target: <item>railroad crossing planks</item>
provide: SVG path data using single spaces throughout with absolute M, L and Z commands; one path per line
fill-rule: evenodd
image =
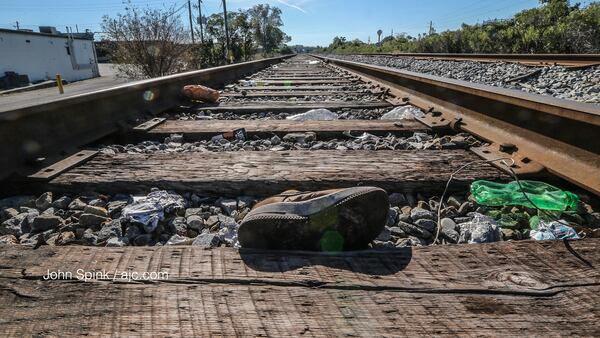
M 193 140 L 209 138 L 218 134 L 241 128 L 244 128 L 249 136 L 269 137 L 275 135 L 282 136 L 289 133 L 300 132 L 315 132 L 319 139 L 324 138 L 341 137 L 345 131 L 357 131 L 357 135 L 363 132 L 367 132 L 376 135 L 386 135 L 390 133 L 397 135 L 405 135 L 420 131 L 424 132 L 430 130 L 425 125 L 415 120 L 398 121 L 374 120 L 350 120 L 316 121 L 267 120 L 207 120 L 195 121 L 167 120 L 142 135 L 155 139 L 162 138 L 174 133 L 183 134 L 186 140 Z
M 395 336 L 400 334 L 410 336 L 466 335 L 481 336 L 600 336 L 600 273 L 570 253 L 561 241 L 525 241 L 474 245 L 450 245 L 399 249 L 380 252 L 319 253 L 301 252 L 269 252 L 223 248 L 208 250 L 195 247 L 149 247 L 105 248 L 83 247 L 41 247 L 35 250 L 17 246 L 0 246 L 0 331 L 9 336 L 47 335 L 52 336 L 76 335 L 109 336 L 151 335 L 202 336 L 214 335 L 279 336 Z M 600 264 L 600 239 L 586 239 L 569 244 L 595 268 Z M 169 273 L 160 279 L 143 282 L 112 277 L 124 272 L 133 273 L 156 272 Z M 108 279 L 77 282 L 77 270 L 107 272 Z M 71 272 L 73 277 L 60 280 L 43 280 L 48 271 Z
M 199 194 L 213 194 L 223 196 L 251 195 L 262 196 L 274 194 L 291 188 L 308 191 L 362 185 L 372 185 L 382 187 L 390 192 L 397 191 L 441 192 L 451 173 L 466 163 L 479 158 L 465 150 L 441 151 L 366 151 L 362 150 L 334 151 L 318 151 L 294 150 L 292 151 L 208 152 L 152 154 L 124 154 L 110 155 L 100 154 L 82 165 L 72 169 L 48 182 L 46 188 L 55 191 L 93 191 L 105 193 L 143 193 L 154 187 L 164 189 L 194 191 Z M 463 170 L 452 184 L 452 188 L 465 188 L 475 179 L 508 179 L 508 176 L 486 163 L 478 163 Z

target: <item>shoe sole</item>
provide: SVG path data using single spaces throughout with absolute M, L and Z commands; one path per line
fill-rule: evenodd
M 364 249 L 383 229 L 386 223 L 389 207 L 388 195 L 383 189 L 371 187 L 358 187 L 347 189 L 321 197 L 302 202 L 284 202 L 269 204 L 251 211 L 244 219 L 238 230 L 238 238 L 242 247 L 262 249 L 287 250 L 334 251 Z

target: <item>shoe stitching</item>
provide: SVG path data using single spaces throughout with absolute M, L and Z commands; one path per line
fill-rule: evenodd
M 294 219 L 303 220 L 309 218 L 306 216 L 301 216 L 293 214 L 284 214 L 280 215 L 272 214 L 260 214 L 258 215 L 252 215 L 248 217 L 248 220 L 243 220 L 243 222 L 252 220 L 273 219 Z M 369 194 L 375 191 L 367 191 L 365 192 L 358 192 L 348 196 L 342 200 L 332 206 L 336 207 L 347 202 L 351 199 Z
M 369 191 L 365 192 L 359 192 L 348 196 L 334 205 L 334 206 L 338 206 L 346 202 L 351 199 L 372 193 L 373 191 Z
M 241 223 L 247 223 L 245 222 L 256 220 L 270 219 L 279 220 L 277 219 L 284 220 L 291 220 L 289 219 L 304 220 L 308 218 L 308 217 L 291 214 L 284 214 L 280 215 L 272 214 L 261 214 L 257 215 L 253 215 L 248 217 L 248 219 L 244 219 Z

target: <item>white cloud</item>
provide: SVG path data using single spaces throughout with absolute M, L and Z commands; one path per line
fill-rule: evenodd
M 286 1 L 282 0 L 275 0 L 278 2 L 289 7 L 294 8 L 304 13 L 307 13 L 307 11 L 300 7 L 300 6 L 292 4 Z
M 303 8 L 306 3 L 313 1 L 311 0 L 228 0 L 227 3 L 236 4 L 242 8 L 249 8 L 255 4 L 266 3 L 278 3 L 283 5 L 300 11 L 304 13 L 309 13 Z M 222 0 L 212 0 L 216 4 L 220 4 Z

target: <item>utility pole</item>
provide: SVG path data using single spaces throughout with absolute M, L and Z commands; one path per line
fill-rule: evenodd
M 189 18 L 190 28 L 191 32 L 192 44 L 195 44 L 194 31 L 192 17 L 191 5 L 191 1 L 189 0 L 188 1 L 188 6 Z
M 224 15 L 225 34 L 226 36 L 226 60 L 229 64 L 229 53 L 230 49 L 229 47 L 230 41 L 228 27 L 228 23 L 226 5 L 226 0 L 222 0 Z
M 200 26 L 200 35 L 201 43 L 204 43 L 203 36 L 203 27 L 202 20 L 201 5 L 202 1 L 200 0 L 198 0 L 198 11 L 199 15 L 198 22 Z

